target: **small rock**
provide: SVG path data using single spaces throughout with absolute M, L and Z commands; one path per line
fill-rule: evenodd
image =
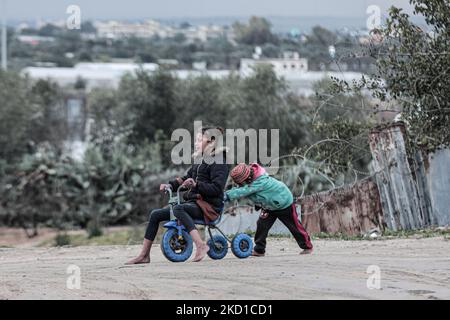
M 369 238 L 373 239 L 377 238 L 381 236 L 381 233 L 379 229 L 377 228 L 375 228 L 370 230 L 366 233 L 365 233 L 363 237 L 365 238 Z

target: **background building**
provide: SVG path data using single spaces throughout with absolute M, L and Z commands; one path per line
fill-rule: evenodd
M 254 59 L 242 59 L 241 62 L 240 72 L 241 76 L 247 76 L 251 74 L 254 70 L 255 66 L 263 64 L 267 64 L 271 65 L 278 76 L 287 78 L 298 75 L 304 73 L 308 71 L 308 60 L 304 58 L 300 58 L 299 54 L 296 52 L 285 52 L 282 58 L 275 59 L 259 58 L 259 54 L 258 52 L 254 54 Z

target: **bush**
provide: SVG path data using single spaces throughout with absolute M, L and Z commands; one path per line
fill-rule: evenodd
M 36 154 L 24 156 L 14 172 L 3 177 L 0 186 L 2 197 L 0 201 L 0 223 L 11 226 L 19 226 L 26 229 L 35 228 L 40 224 L 61 229 L 72 227 L 88 228 L 89 236 L 98 236 L 101 231 L 100 226 L 122 224 L 146 219 L 149 209 L 160 206 L 160 199 L 158 191 L 158 185 L 177 174 L 169 171 L 161 173 L 159 153 L 156 145 L 148 145 L 140 150 L 118 143 L 107 153 L 102 153 L 98 147 L 88 148 L 84 162 L 77 162 L 69 158 L 58 155 L 49 146 L 41 147 Z
M 55 246 L 67 246 L 71 244 L 71 240 L 69 235 L 65 233 L 59 233 L 55 238 Z
M 94 220 L 91 220 L 87 225 L 88 238 L 92 238 L 102 236 L 103 234 L 102 228 L 98 222 Z

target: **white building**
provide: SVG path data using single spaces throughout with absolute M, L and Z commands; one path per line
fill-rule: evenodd
M 283 58 L 274 59 L 258 58 L 258 54 L 254 55 L 256 59 L 242 59 L 241 61 L 240 72 L 241 76 L 246 77 L 252 74 L 254 70 L 257 65 L 271 65 L 278 76 L 287 78 L 299 75 L 308 71 L 308 59 L 300 58 L 298 53 L 289 52 L 285 52 Z
M 95 26 L 97 30 L 97 36 L 104 38 L 114 39 L 126 37 L 150 38 L 154 36 L 158 36 L 162 38 L 168 38 L 173 37 L 178 34 L 183 34 L 189 43 L 198 40 L 205 42 L 209 39 L 217 38 L 223 35 L 226 35 L 224 27 L 213 25 L 192 26 L 185 29 L 178 28 L 162 24 L 153 20 L 148 20 L 142 23 L 129 23 L 116 21 L 96 22 Z
M 31 79 L 49 79 L 56 82 L 61 86 L 73 86 L 80 78 L 85 81 L 87 90 L 98 87 L 108 87 L 117 88 L 123 76 L 127 73 L 133 73 L 140 68 L 145 70 L 150 73 L 158 70 L 159 66 L 151 63 L 139 65 L 134 63 L 79 63 L 72 68 L 29 67 L 22 70 L 22 73 L 28 74 Z M 362 78 L 362 73 L 348 72 L 308 71 L 299 66 L 288 72 L 284 70 L 284 67 L 280 70 L 279 64 L 275 64 L 278 68 L 277 76 L 284 78 L 289 86 L 291 91 L 299 95 L 308 96 L 314 94 L 314 84 L 323 79 L 329 79 L 333 77 L 351 82 L 353 80 L 358 80 Z M 204 69 L 204 65 L 199 64 L 198 68 L 191 70 L 172 70 L 171 73 L 176 77 L 180 79 L 184 79 L 201 76 L 208 76 L 214 79 L 222 79 L 231 75 L 234 72 L 230 70 L 210 70 Z M 260 60 L 244 59 L 252 62 L 244 66 L 244 71 L 241 67 L 240 73 L 242 77 L 250 77 L 253 71 L 251 68 L 253 61 L 261 62 L 266 60 Z M 300 63 L 301 59 L 287 60 L 279 58 L 276 62 L 282 61 Z
M 256 66 L 261 65 L 271 65 L 277 76 L 285 79 L 291 91 L 299 95 L 306 96 L 314 95 L 314 84 L 319 81 L 325 79 L 329 79 L 332 77 L 352 82 L 354 80 L 360 80 L 363 75 L 362 73 L 352 72 L 341 72 L 319 71 L 308 71 L 308 59 L 300 58 L 298 53 L 294 52 L 285 52 L 283 58 L 275 59 L 258 58 L 262 53 L 261 48 L 256 48 L 253 59 L 241 59 L 240 73 L 241 77 L 247 77 L 252 75 Z
M 159 22 L 153 20 L 149 20 L 142 23 L 129 23 L 114 21 L 100 22 L 96 22 L 95 26 L 97 30 L 97 35 L 100 37 L 114 39 L 116 38 L 127 37 L 150 38 L 154 36 L 159 36 L 162 38 L 171 37 L 175 35 L 174 29 L 170 27 L 161 25 Z
M 213 25 L 209 26 L 203 25 L 201 26 L 193 26 L 183 30 L 179 30 L 180 33 L 184 34 L 189 43 L 198 40 L 205 42 L 210 39 L 218 38 L 221 36 L 226 36 L 226 33 L 223 27 Z
M 48 37 L 33 35 L 19 35 L 17 38 L 20 42 L 35 46 L 36 45 L 38 45 L 43 42 L 53 42 L 56 40 L 52 37 Z
M 315 83 L 322 80 L 327 79 L 335 78 L 347 81 L 350 84 L 354 79 L 355 81 L 360 80 L 363 75 L 362 73 L 354 72 L 341 72 L 319 71 L 309 71 L 298 74 L 289 76 L 285 78 L 289 86 L 291 91 L 298 95 L 305 96 L 310 96 L 315 94 L 314 87 Z
M 22 73 L 27 74 L 32 79 L 49 79 L 56 82 L 61 86 L 73 86 L 81 77 L 86 83 L 87 90 L 97 87 L 117 87 L 119 84 L 122 77 L 127 73 L 132 73 L 141 68 L 147 71 L 152 72 L 157 70 L 159 66 L 156 64 L 148 63 L 139 65 L 132 63 L 79 63 L 72 68 L 57 68 L 35 67 L 28 67 L 23 69 Z
M 85 81 L 87 90 L 99 87 L 108 87 L 117 88 L 123 76 L 128 73 L 133 73 L 141 68 L 150 73 L 155 72 L 159 68 L 158 64 L 148 63 L 139 65 L 134 63 L 79 63 L 72 68 L 57 68 L 35 67 L 28 67 L 23 69 L 22 73 L 27 75 L 32 79 L 49 79 L 56 82 L 61 86 L 73 86 L 79 78 Z M 214 79 L 218 79 L 228 77 L 232 71 L 226 70 L 174 70 L 170 72 L 177 78 L 184 79 L 206 75 Z

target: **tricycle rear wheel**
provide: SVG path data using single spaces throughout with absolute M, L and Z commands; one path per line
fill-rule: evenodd
M 207 243 L 210 249 L 207 254 L 212 259 L 217 260 L 221 259 L 225 257 L 228 251 L 228 242 L 226 238 L 222 236 L 218 235 L 214 235 L 212 239 L 209 239 Z
M 253 243 L 252 238 L 248 235 L 244 233 L 241 233 L 236 235 L 233 239 L 231 243 L 231 247 L 233 254 L 237 257 L 242 259 L 245 258 L 249 257 L 252 253 L 253 247 Z

